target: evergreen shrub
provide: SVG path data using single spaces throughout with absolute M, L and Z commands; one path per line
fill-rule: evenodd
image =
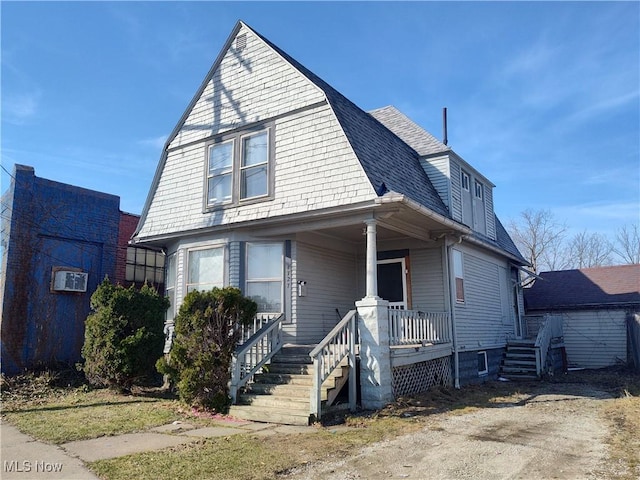
M 160 372 L 168 375 L 170 380 L 177 388 L 181 400 L 192 406 L 218 412 L 227 412 L 230 404 L 230 399 L 228 387 L 232 357 L 241 335 L 241 326 L 250 324 L 257 313 L 257 304 L 252 300 L 243 296 L 238 288 L 226 287 L 204 292 L 192 291 L 185 297 L 175 321 L 175 336 L 170 353 L 158 361 L 157 367 Z
M 85 340 L 82 350 L 84 362 L 82 368 L 88 381 L 94 386 L 115 388 L 127 391 L 133 384 L 146 384 L 158 375 L 154 364 L 162 356 L 164 343 L 164 316 L 169 304 L 169 300 L 159 295 L 155 288 L 145 284 L 139 290 L 133 286 L 126 288 L 120 285 L 112 285 L 106 277 L 91 296 L 91 308 L 93 312 L 88 316 L 85 326 Z

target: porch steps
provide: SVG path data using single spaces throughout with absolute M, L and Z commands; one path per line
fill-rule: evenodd
M 296 425 L 310 425 L 310 398 L 313 385 L 314 367 L 308 354 L 315 346 L 285 346 L 272 360 L 265 368 L 263 372 L 255 375 L 253 383 L 248 384 L 244 390 L 238 395 L 238 403 L 231 406 L 229 414 L 237 418 L 260 422 Z M 322 386 L 321 396 L 323 408 L 332 403 L 348 376 L 348 367 L 337 368 Z
M 538 378 L 536 366 L 535 341 L 531 340 L 508 340 L 506 353 L 501 365 L 500 371 L 500 375 L 511 380 L 530 380 Z

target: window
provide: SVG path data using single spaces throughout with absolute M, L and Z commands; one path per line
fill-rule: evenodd
M 487 356 L 486 351 L 480 351 L 482 352 L 478 352 L 478 375 L 480 376 L 489 374 L 488 373 L 488 367 Z
M 232 140 L 227 142 L 211 145 L 209 146 L 208 175 L 208 193 L 207 202 L 209 205 L 222 202 L 231 201 L 233 157 L 233 152 L 234 142 Z
M 464 289 L 463 257 L 462 252 L 457 250 L 453 250 L 453 263 L 455 283 L 455 294 L 456 302 L 460 303 L 464 303 L 465 300 Z
M 466 191 L 470 191 L 470 178 L 468 174 L 464 171 L 461 171 L 461 188 Z
M 283 247 L 281 243 L 246 243 L 246 295 L 258 303 L 258 312 L 263 313 L 279 313 L 283 311 L 283 293 L 282 288 L 283 280 Z
M 188 266 L 187 293 L 194 290 L 205 291 L 211 290 L 214 287 L 224 287 L 224 247 L 216 247 L 207 249 L 191 250 L 188 254 Z
M 224 137 L 207 146 L 207 160 L 206 207 L 214 207 L 224 204 L 235 203 L 268 197 L 270 193 L 270 172 L 272 168 L 271 148 L 273 128 L 269 128 L 249 133 L 244 132 Z
M 176 269 L 176 254 L 172 254 L 166 258 L 165 295 L 170 300 L 170 305 L 166 313 L 166 320 L 173 320 L 176 313 L 175 305 Z
M 474 184 L 474 188 L 475 198 L 482 200 L 483 196 L 483 186 L 481 182 L 475 181 Z
M 257 134 L 244 137 L 242 141 L 241 191 L 240 198 L 244 199 L 266 195 L 267 191 L 268 147 L 267 133 L 264 131 Z
M 147 281 L 153 283 L 162 283 L 164 279 L 164 254 L 153 250 L 135 247 L 127 247 L 125 280 L 129 282 L 142 282 Z

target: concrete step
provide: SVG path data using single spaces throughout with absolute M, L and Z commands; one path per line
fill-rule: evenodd
M 255 383 L 285 384 L 313 386 L 314 381 L 313 375 L 307 374 L 297 374 L 277 373 L 269 372 L 255 375 L 254 380 Z
M 309 425 L 309 409 L 303 410 L 265 406 L 261 405 L 257 406 L 251 405 L 232 405 L 229 412 L 230 415 L 236 418 L 258 422 L 305 426 Z

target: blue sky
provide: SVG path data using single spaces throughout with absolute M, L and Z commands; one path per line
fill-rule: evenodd
M 410 2 L 306 3 L 138 2 L 1 2 L 1 165 L 11 172 L 14 162 L 33 166 L 38 176 L 118 195 L 124 211 L 140 214 L 165 140 L 181 116 L 238 19 L 242 19 L 365 110 L 392 104 L 440 139 L 442 134 L 442 107 L 448 107 L 449 145 L 495 184 L 496 212 L 505 224 L 525 209 L 549 209 L 574 232 L 585 230 L 611 235 L 618 226 L 640 222 L 640 2 Z M 9 176 L 2 171 L 2 191 L 9 187 Z

